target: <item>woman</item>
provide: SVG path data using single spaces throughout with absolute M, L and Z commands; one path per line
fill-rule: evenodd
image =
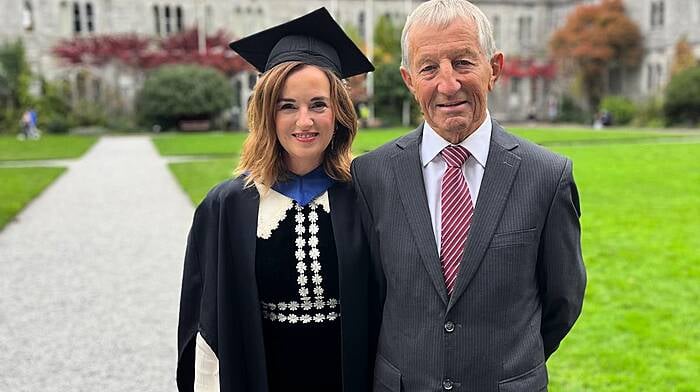
M 366 391 L 369 372 L 367 342 L 367 254 L 358 217 L 353 213 L 354 196 L 350 182 L 351 145 L 357 129 L 357 119 L 348 93 L 340 79 L 374 69 L 324 8 L 307 15 L 232 43 L 231 47 L 262 72 L 248 106 L 249 135 L 244 145 L 238 172 L 243 174 L 214 188 L 197 208 L 188 241 L 181 300 L 179 334 L 178 386 L 180 390 L 262 391 Z

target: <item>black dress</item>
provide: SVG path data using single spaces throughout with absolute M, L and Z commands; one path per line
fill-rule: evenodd
M 284 217 L 269 233 L 269 238 L 257 237 L 256 250 L 256 275 L 263 319 L 263 332 L 269 388 L 271 392 L 282 391 L 338 391 L 342 390 L 341 367 L 340 313 L 337 255 L 328 205 L 327 192 L 303 207 L 280 193 L 269 199 L 278 201 L 276 206 L 267 209 L 262 200 L 259 213 L 272 213 L 278 218 Z M 288 203 L 279 203 L 281 198 L 288 198 Z M 283 216 L 278 209 L 287 209 Z M 271 217 L 271 226 L 277 218 Z
M 317 207 L 318 213 L 319 258 L 325 307 L 313 313 L 333 318 L 327 301 L 335 297 L 342 306 L 342 317 L 320 323 L 299 321 L 302 314 L 297 310 L 297 322 L 283 324 L 264 317 L 261 303 L 288 302 L 300 299 L 295 258 L 292 265 L 292 290 L 278 294 L 270 293 L 267 288 L 258 287 L 258 281 L 267 286 L 257 272 L 260 255 L 277 247 L 268 241 L 283 233 L 284 219 L 295 219 L 296 211 L 290 199 L 283 201 L 289 207 L 272 219 L 268 219 L 268 198 L 261 196 L 255 187 L 244 187 L 245 176 L 225 182 L 214 188 L 197 208 L 189 237 L 184 267 L 178 331 L 178 360 L 177 377 L 178 389 L 183 392 L 193 390 L 195 374 L 195 337 L 200 334 L 219 361 L 220 392 L 266 392 L 278 390 L 283 382 L 340 382 L 339 372 L 342 368 L 342 391 L 349 392 L 369 390 L 374 349 L 368 338 L 368 254 L 359 220 L 354 211 L 354 192 L 350 183 L 337 183 L 327 189 L 327 201 L 322 194 L 322 208 Z M 324 358 L 335 358 L 334 350 L 340 350 L 341 366 L 308 353 L 315 347 L 323 347 Z M 269 330 L 287 331 L 291 337 L 274 346 Z M 297 387 L 283 385 L 284 390 L 315 390 L 341 391 L 340 387 Z M 293 255 L 296 250 L 296 232 L 286 231 L 295 240 L 286 242 L 288 251 L 274 253 Z M 307 257 L 307 277 L 310 296 L 314 299 L 311 263 Z M 300 348 L 278 352 L 280 358 L 289 358 L 272 363 L 272 349 L 286 349 L 292 345 Z M 294 330 L 308 333 L 312 338 L 295 338 Z M 304 221 L 306 240 L 311 239 L 309 221 Z M 290 378 L 282 373 L 285 367 L 292 369 Z M 331 344 L 334 336 L 343 343 Z M 327 336 L 321 345 L 322 334 Z M 305 252 L 312 249 L 306 244 Z M 307 209 L 303 215 L 311 215 Z

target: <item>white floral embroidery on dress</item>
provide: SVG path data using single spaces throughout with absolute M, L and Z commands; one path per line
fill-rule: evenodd
M 320 252 L 318 248 L 319 241 L 317 235 L 319 231 L 317 207 L 321 206 L 326 212 L 330 214 L 330 206 L 327 191 L 309 204 L 310 211 L 307 218 L 303 215 L 304 209 L 293 200 L 290 206 L 278 203 L 279 208 L 285 208 L 283 216 L 273 226 L 268 224 L 271 228 L 267 238 L 284 218 L 291 207 L 295 208 L 295 232 L 298 236 L 295 240 L 296 249 L 295 257 L 298 261 L 296 265 L 299 301 L 269 303 L 261 301 L 263 317 L 272 321 L 306 324 L 312 322 L 318 323 L 335 320 L 339 317 L 336 309 L 339 304 L 337 299 L 333 298 L 325 300 L 322 284 L 323 280 L 321 273 Z M 309 268 L 312 272 L 311 281 L 313 285 L 313 300 L 309 295 L 308 278 L 305 273 Z M 332 310 L 328 314 L 318 313 L 314 314 L 304 313 L 313 310 L 319 311 L 325 309 Z M 309 234 L 308 242 L 303 236 L 308 232 Z M 303 224 L 308 221 L 308 228 Z M 261 206 L 266 203 L 261 200 Z M 308 252 L 303 249 L 308 246 Z M 271 189 L 270 194 L 275 191 Z

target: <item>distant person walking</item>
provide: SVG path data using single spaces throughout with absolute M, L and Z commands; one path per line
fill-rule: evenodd
M 20 121 L 21 126 L 20 133 L 18 136 L 18 139 L 23 140 L 29 139 L 36 140 L 40 138 L 40 132 L 37 126 L 37 111 L 33 109 L 29 109 L 24 112 Z

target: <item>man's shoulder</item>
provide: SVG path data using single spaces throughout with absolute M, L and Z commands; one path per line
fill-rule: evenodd
M 562 168 L 568 160 L 565 156 L 550 150 L 529 140 L 510 132 L 499 125 L 495 124 L 491 141 L 503 146 L 508 149 L 521 158 L 521 163 L 530 164 L 534 164 L 540 166 L 556 168 Z M 515 148 L 510 147 L 515 146 Z

